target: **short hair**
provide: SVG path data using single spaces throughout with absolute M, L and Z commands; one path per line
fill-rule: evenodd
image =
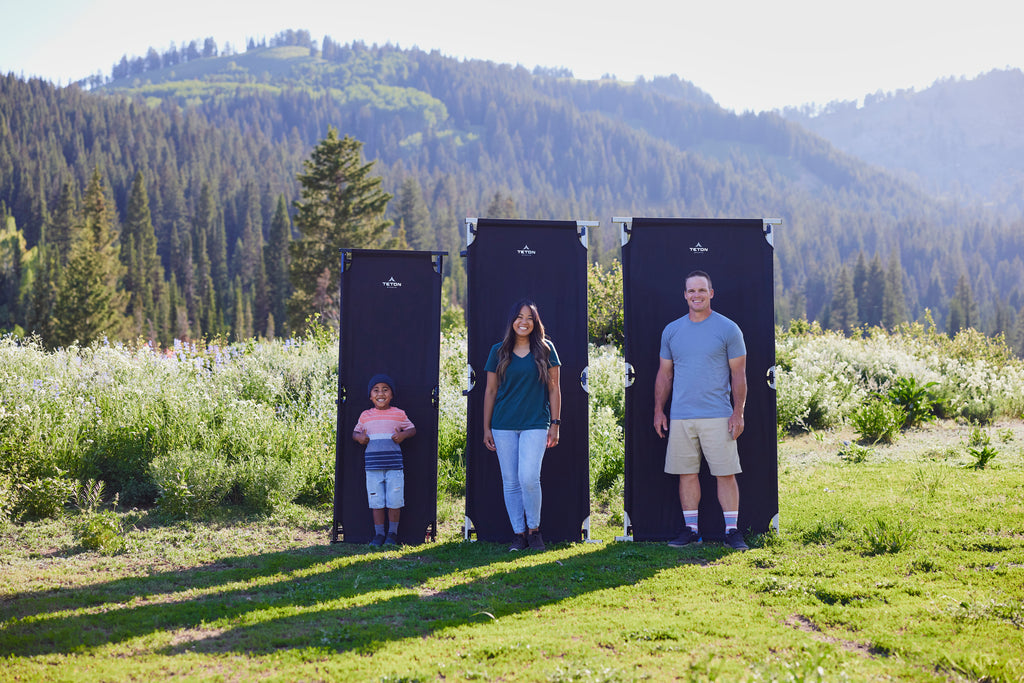
M 690 278 L 695 277 L 704 277 L 707 281 L 709 290 L 713 289 L 712 284 L 711 278 L 705 271 L 701 270 L 694 270 L 689 273 L 684 280 L 684 292 L 686 288 L 685 284 Z

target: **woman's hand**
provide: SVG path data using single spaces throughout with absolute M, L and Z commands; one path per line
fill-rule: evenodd
M 546 446 L 549 448 L 556 446 L 559 441 L 559 425 L 555 424 L 550 424 L 547 433 L 547 437 Z
M 494 441 L 492 431 L 488 428 L 484 428 L 484 436 L 483 440 L 486 447 L 491 451 L 496 451 L 496 447 Z

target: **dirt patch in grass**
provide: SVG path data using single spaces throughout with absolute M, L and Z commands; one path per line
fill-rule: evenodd
M 784 622 L 786 626 L 811 634 L 816 641 L 839 645 L 846 651 L 859 654 L 863 656 L 873 658 L 876 653 L 870 646 L 852 641 L 838 638 L 824 634 L 819 626 L 804 615 L 794 614 L 787 618 Z

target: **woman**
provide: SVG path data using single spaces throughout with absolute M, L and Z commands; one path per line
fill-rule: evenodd
M 483 422 L 484 443 L 489 450 L 496 451 L 502 475 L 504 498 L 515 538 L 509 550 L 545 549 L 540 530 L 541 494 L 540 475 L 544 451 L 558 444 L 560 420 L 559 358 L 552 342 L 547 339 L 536 304 L 525 299 L 515 305 L 503 340 L 492 347 L 486 364 L 487 380 L 484 397 Z

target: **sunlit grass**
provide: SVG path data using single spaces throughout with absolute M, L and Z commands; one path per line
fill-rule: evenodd
M 328 543 L 329 513 L 290 505 L 262 520 L 227 515 L 207 523 L 163 523 L 144 512 L 123 513 L 129 550 L 113 557 L 83 550 L 61 519 L 3 528 L 0 650 L 6 675 L 40 679 L 115 680 L 160 676 L 336 680 L 684 680 L 943 680 L 955 676 L 1017 681 L 1021 665 L 1021 623 L 1024 601 L 1024 464 L 1018 454 L 1000 461 L 1000 469 L 974 470 L 889 446 L 881 464 L 845 462 L 830 449 L 827 436 L 821 454 L 796 467 L 798 443 L 781 444 L 781 532 L 751 539 L 752 550 L 737 554 L 713 542 L 681 551 L 659 544 L 611 542 L 621 529 L 599 523 L 592 532 L 601 544 L 558 544 L 544 553 L 509 554 L 501 544 L 461 543 L 453 522 L 441 529 L 442 542 L 379 553 L 357 545 Z M 881 519 L 887 529 L 914 528 L 897 546 L 875 553 L 865 529 L 878 528 Z M 931 483 L 945 470 L 938 507 Z

